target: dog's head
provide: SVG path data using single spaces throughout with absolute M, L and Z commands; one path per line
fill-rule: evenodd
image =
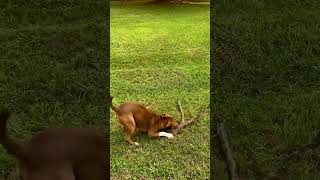
M 163 125 L 163 129 L 174 129 L 178 126 L 174 118 L 171 116 L 167 114 L 164 113 L 160 115 L 160 118 Z

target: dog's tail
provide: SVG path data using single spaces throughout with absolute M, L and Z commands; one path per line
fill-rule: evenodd
M 112 99 L 113 101 L 113 96 L 110 96 L 109 102 L 110 104 L 111 109 L 118 114 L 119 114 L 119 111 L 118 106 L 117 108 L 114 104 L 113 106 Z
M 10 138 L 7 133 L 7 120 L 8 120 L 10 116 L 10 112 L 6 109 L 3 109 L 0 113 L 0 144 L 2 144 L 2 145 L 7 152 L 20 160 L 23 160 L 25 156 L 24 155 L 24 150 L 22 144 L 19 143 Z

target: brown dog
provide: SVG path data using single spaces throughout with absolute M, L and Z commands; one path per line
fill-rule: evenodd
M 134 102 L 130 102 L 122 104 L 117 107 L 112 104 L 113 97 L 110 97 L 110 102 L 112 110 L 115 112 L 119 121 L 123 126 L 125 134 L 125 138 L 130 144 L 135 145 L 139 145 L 139 143 L 132 141 L 131 137 L 134 133 L 138 131 L 143 132 L 147 132 L 149 136 L 154 138 L 162 136 L 169 138 L 173 138 L 173 134 L 162 131 L 160 130 L 169 129 L 173 129 L 177 127 L 175 120 L 170 116 L 166 114 L 159 115 L 153 112 L 141 104 Z
M 19 174 L 22 180 L 104 180 L 108 177 L 107 170 L 107 143 L 105 139 L 97 134 L 97 133 L 94 129 L 84 128 L 64 128 L 50 129 L 42 133 L 40 133 L 32 137 L 31 140 L 23 144 L 11 139 L 7 134 L 6 124 L 10 114 L 7 110 L 0 112 L 0 142 L 6 150 L 9 153 L 17 159 L 19 171 Z

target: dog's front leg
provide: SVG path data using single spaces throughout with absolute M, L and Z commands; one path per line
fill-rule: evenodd
M 168 138 L 171 139 L 174 137 L 173 134 L 165 132 L 159 132 L 159 135 L 160 137 L 163 136 Z
M 148 131 L 149 138 L 150 137 L 155 138 L 162 137 L 166 137 L 170 139 L 174 137 L 173 134 L 165 132 L 158 132 Z

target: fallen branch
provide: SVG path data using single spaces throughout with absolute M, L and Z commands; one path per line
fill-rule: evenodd
M 184 128 L 196 120 L 199 119 L 200 115 L 206 111 L 204 110 L 208 109 L 205 107 L 201 107 L 198 112 L 197 115 L 190 119 L 191 120 L 186 121 L 184 112 L 181 105 L 180 101 L 178 99 L 177 105 L 178 103 L 178 108 L 181 115 L 181 121 L 177 128 L 172 130 L 171 132 L 175 135 L 177 134 Z
M 229 179 L 230 180 L 239 180 L 239 178 L 237 174 L 236 166 L 235 162 L 233 158 L 231 149 L 230 149 L 226 134 L 224 128 L 224 126 L 222 122 L 219 122 L 219 124 L 217 130 L 217 134 L 220 144 L 220 149 L 222 150 L 227 168 Z

